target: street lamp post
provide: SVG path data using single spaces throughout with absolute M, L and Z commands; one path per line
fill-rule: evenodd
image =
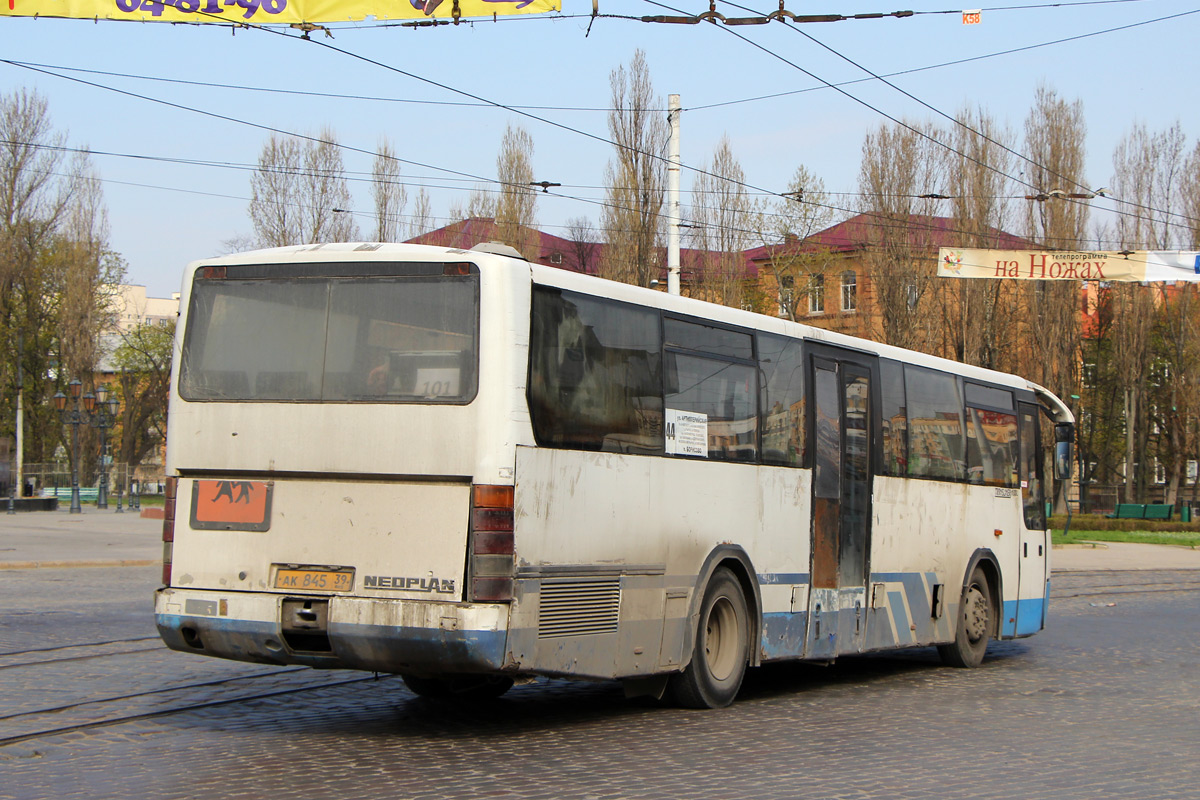
M 68 385 L 72 407 L 67 407 L 68 396 L 59 391 L 53 396 L 54 405 L 60 413 L 63 424 L 71 426 L 72 434 L 71 502 L 69 513 L 74 514 L 82 513 L 78 481 L 79 439 L 78 426 L 86 423 L 86 416 L 80 408 L 82 385 L 78 379 L 73 379 Z M 94 403 L 94 396 L 89 393 L 83 401 L 85 404 Z
M 72 426 L 72 488 L 70 514 L 82 513 L 78 475 L 80 454 L 79 449 L 79 425 L 89 425 L 99 429 L 101 437 L 101 471 L 97 502 L 97 509 L 107 509 L 107 466 L 105 462 L 107 454 L 107 429 L 113 425 L 120 403 L 114 398 L 110 400 L 108 387 L 101 385 L 95 393 L 82 393 L 82 382 L 74 378 L 68 385 L 69 397 L 61 392 L 56 393 L 53 398 L 55 407 L 60 413 L 63 424 Z M 68 409 L 68 399 L 72 403 Z
M 92 415 L 91 424 L 100 430 L 101 448 L 101 469 L 97 502 L 97 509 L 108 509 L 108 450 L 107 429 L 113 426 L 118 408 L 118 401 L 114 398 L 109 399 L 109 391 L 107 386 L 101 385 L 96 389 L 96 401 Z

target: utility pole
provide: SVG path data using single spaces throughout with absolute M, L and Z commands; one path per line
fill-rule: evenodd
M 668 102 L 669 140 L 668 161 L 668 294 L 680 295 L 680 172 L 681 168 L 680 153 L 680 123 L 681 107 L 679 94 L 670 94 Z
M 18 333 L 17 354 L 17 387 L 16 410 L 16 430 L 15 434 L 16 446 L 16 486 L 19 497 L 24 495 L 23 443 L 23 333 Z

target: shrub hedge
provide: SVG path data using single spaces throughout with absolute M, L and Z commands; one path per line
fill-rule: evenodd
M 1103 515 L 1089 514 L 1074 514 L 1071 518 L 1071 531 L 1122 531 L 1126 532 L 1139 531 L 1162 532 L 1200 532 L 1200 520 L 1184 523 L 1173 521 L 1126 519 L 1109 519 Z M 1051 516 L 1048 522 L 1050 528 L 1059 531 L 1063 530 L 1066 522 L 1066 515 Z

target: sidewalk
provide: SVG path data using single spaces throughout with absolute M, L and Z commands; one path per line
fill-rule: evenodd
M 86 506 L 82 514 L 71 515 L 65 511 L 6 514 L 0 505 L 0 569 L 24 569 L 41 567 L 144 566 L 160 564 L 162 555 L 162 520 L 142 518 L 135 512 L 115 513 L 115 507 L 103 512 Z M 1050 567 L 1057 571 L 1200 569 L 1200 550 L 1161 545 L 1106 543 L 1093 548 L 1077 545 L 1053 548 Z
M 1175 546 L 1108 542 L 1096 544 L 1094 548 L 1083 545 L 1056 546 L 1051 553 L 1051 571 L 1147 570 L 1200 569 L 1200 549 Z
M 162 520 L 142 518 L 137 511 L 115 512 L 115 503 L 107 510 L 97 510 L 92 506 L 84 506 L 83 513 L 72 515 L 66 511 L 5 513 L 6 506 L 0 503 L 0 569 L 24 569 L 42 567 L 79 567 L 146 566 L 160 564 L 162 556 Z

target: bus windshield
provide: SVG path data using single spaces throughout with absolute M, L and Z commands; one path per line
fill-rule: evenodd
M 478 274 L 459 276 L 274 277 L 263 279 L 196 278 L 192 291 L 181 361 L 180 395 L 192 401 L 468 403 L 476 394 L 478 306 Z

